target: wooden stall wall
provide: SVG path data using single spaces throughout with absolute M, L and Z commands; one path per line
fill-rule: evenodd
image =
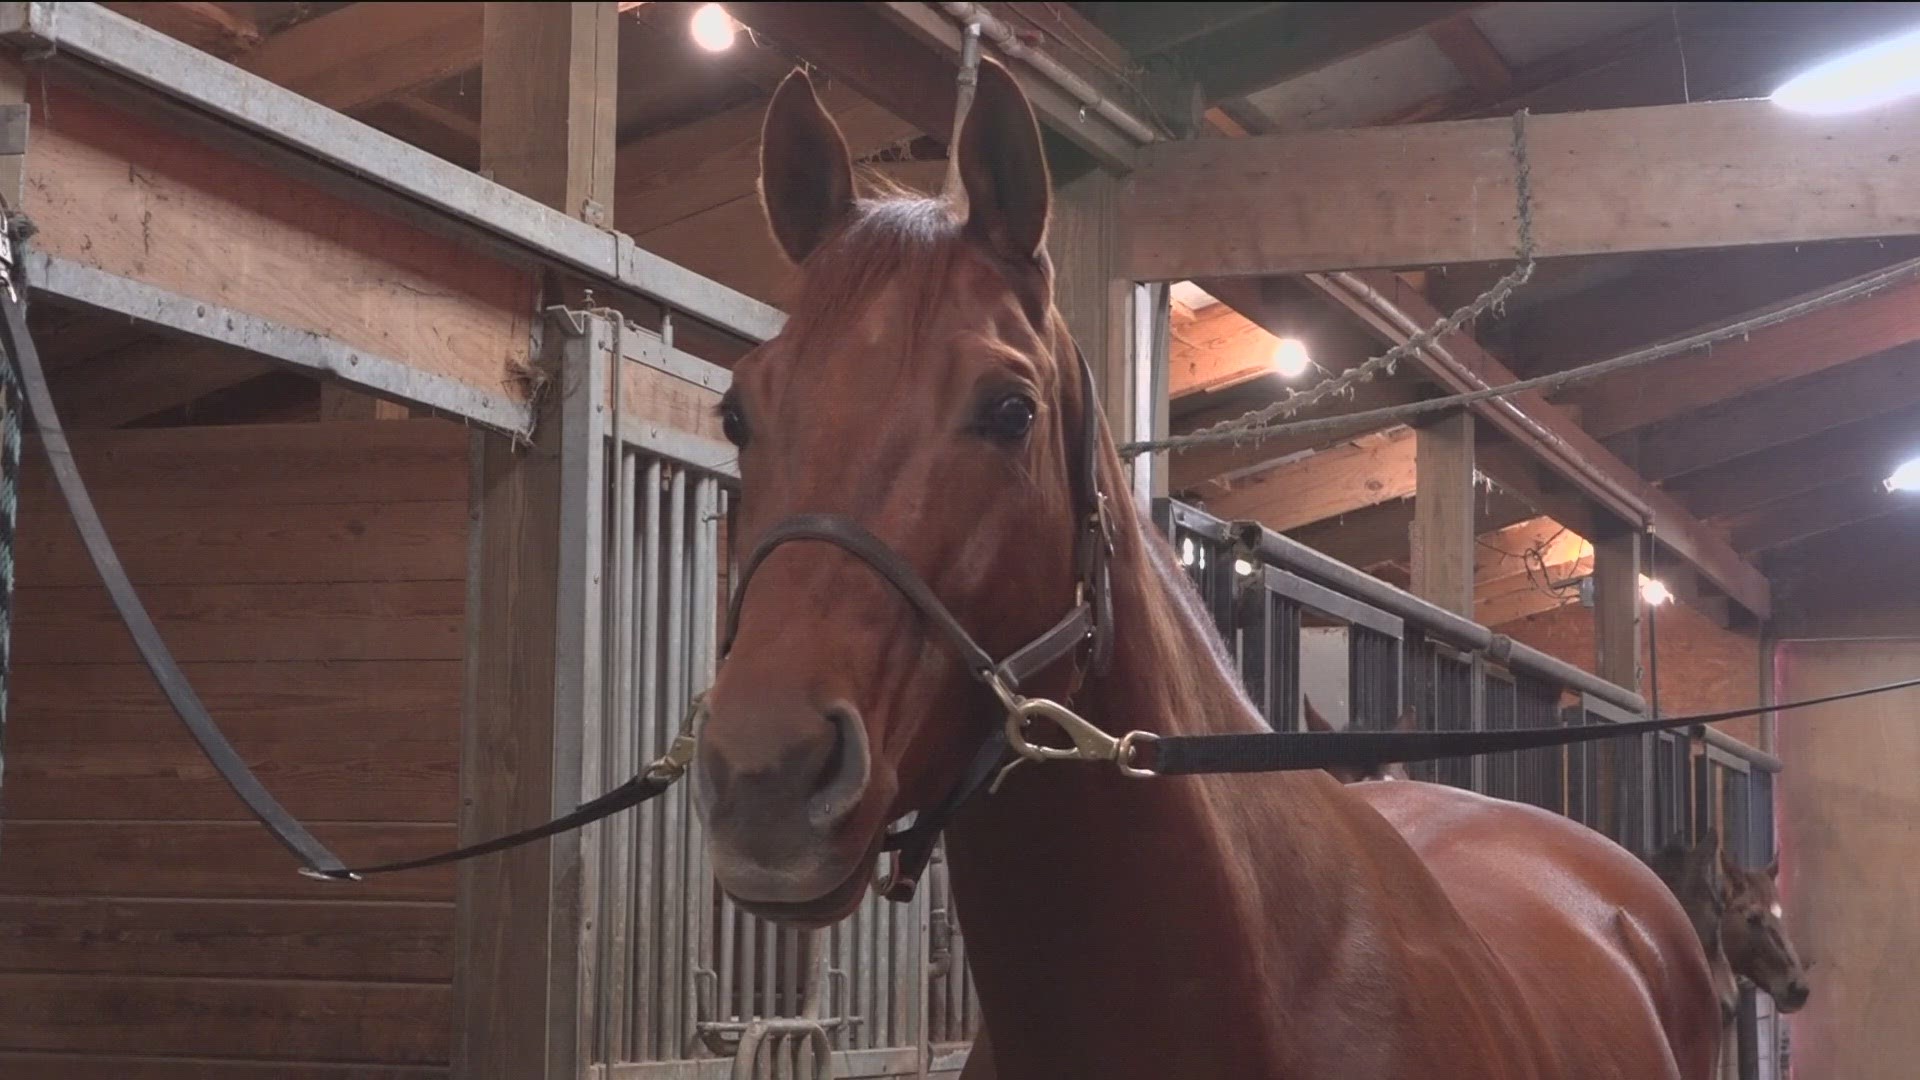
M 1652 671 L 1650 638 L 1657 639 L 1659 706 L 1664 715 L 1712 711 L 1759 704 L 1762 684 L 1760 642 L 1753 632 L 1725 629 L 1683 604 L 1670 604 L 1659 609 L 1657 633 L 1649 635 L 1643 619 L 1641 633 L 1643 693 L 1651 697 Z M 1508 623 L 1493 629 L 1591 672 L 1595 662 L 1592 609 L 1573 604 Z M 1723 732 L 1756 747 L 1760 746 L 1759 720 L 1749 719 L 1716 724 Z
M 20 520 L 16 695 L 6 745 L 5 826 L 0 835 L 0 1076 L 76 1080 L 423 1080 L 446 1076 L 454 875 L 431 870 L 353 886 L 310 882 L 219 780 L 159 695 L 110 607 L 33 447 Z M 349 863 L 448 846 L 456 815 L 468 527 L 468 435 L 453 423 L 413 420 L 110 431 L 78 439 L 81 463 L 128 570 L 208 707 L 270 789 Z
M 1804 1077 L 1891 1077 L 1912 1075 L 1920 1053 L 1920 1032 L 1910 1020 L 1920 1008 L 1920 918 L 1920 860 L 1920 743 L 1920 691 L 1908 691 L 1783 715 L 1778 725 L 1779 751 L 1789 764 L 1779 790 L 1782 884 L 1790 930 L 1811 970 L 1812 998 L 1791 1023 L 1793 1074 Z M 1832 533 L 1799 549 L 1779 569 L 1781 641 L 1774 666 L 1777 691 L 1783 699 L 1813 696 L 1920 675 L 1920 577 L 1913 569 L 1913 553 L 1920 549 L 1920 513 Z

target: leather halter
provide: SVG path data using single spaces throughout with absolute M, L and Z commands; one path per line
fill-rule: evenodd
M 1082 412 L 1075 468 L 1075 561 L 1079 579 L 1073 606 L 1051 628 L 998 661 L 986 652 L 905 558 L 853 519 L 839 514 L 803 513 L 780 520 L 763 535 L 743 564 L 729 606 L 720 656 L 728 656 L 737 634 L 745 596 L 755 571 L 774 550 L 794 541 L 811 540 L 830 544 L 862 561 L 886 582 L 942 636 L 975 680 L 990 688 L 1018 723 L 1052 715 L 1044 702 L 1019 697 L 1019 685 L 1086 644 L 1090 671 L 1104 672 L 1112 654 L 1110 557 L 1112 553 L 1111 521 L 1099 474 L 1103 418 L 1090 365 L 1076 343 L 1072 344 L 1081 382 Z M 890 900 L 910 900 L 939 836 L 953 814 L 992 780 L 1016 749 L 1009 743 L 1006 724 L 991 726 L 963 774 L 939 805 L 915 813 L 912 825 L 889 832 L 882 845 L 894 858 L 885 879 L 875 887 Z

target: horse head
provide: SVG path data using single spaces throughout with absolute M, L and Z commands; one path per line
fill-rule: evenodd
M 986 654 L 999 659 L 1038 637 L 1077 600 L 1077 513 L 1089 494 L 1074 464 L 1095 417 L 1070 338 L 1052 303 L 1053 271 L 1045 249 L 1051 183 L 1028 99 L 1002 66 L 983 59 L 973 104 L 954 144 L 960 187 L 941 198 L 861 197 L 846 143 L 803 73 L 790 74 L 772 99 L 763 129 L 761 195 L 772 233 L 799 273 L 782 332 L 740 360 L 720 411 L 727 437 L 739 447 L 740 490 L 735 536 L 745 551 L 763 545 L 776 527 L 799 516 L 830 515 L 864 531 L 929 590 Z M 719 885 L 750 912 L 814 926 L 843 919 L 861 900 L 890 821 L 934 806 L 957 785 L 986 728 L 1003 714 L 991 690 L 887 574 L 839 544 L 803 540 L 768 549 L 741 587 L 728 650 L 709 695 L 692 778 Z M 1046 666 L 1021 692 L 1065 697 L 1079 680 L 1078 654 Z
M 1723 851 L 1721 872 L 1726 883 L 1726 906 L 1721 928 L 1721 942 L 1733 970 L 1769 994 L 1783 1013 L 1794 1013 L 1803 1007 L 1811 994 L 1806 971 L 1782 924 L 1783 911 L 1776 885 L 1778 857 L 1762 870 L 1742 867 Z

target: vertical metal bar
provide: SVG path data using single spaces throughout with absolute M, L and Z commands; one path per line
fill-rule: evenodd
M 759 920 L 736 908 L 739 946 L 738 974 L 735 992 L 735 1006 L 738 1019 L 745 1021 L 760 1013 L 757 993 L 760 943 L 762 928 Z
M 1487 667 L 1483 654 L 1475 653 L 1470 656 L 1468 671 L 1468 729 L 1474 731 L 1486 731 L 1488 706 Z M 1484 794 L 1489 792 L 1490 778 L 1489 773 L 1490 759 L 1485 755 L 1478 755 L 1468 760 L 1468 785 L 1473 791 Z
M 717 543 L 717 485 L 711 476 L 701 476 L 695 484 L 693 539 L 690 563 L 692 580 L 689 634 L 690 676 L 687 685 L 688 697 L 682 711 L 690 707 L 692 692 L 711 683 L 714 651 L 715 598 L 719 574 Z M 690 804 L 686 816 L 688 852 L 689 940 L 686 947 L 690 958 L 686 1013 L 690 1027 L 699 1017 L 698 976 L 691 974 L 713 966 L 715 936 L 711 869 L 697 819 Z
M 901 1046 L 911 1045 L 909 1010 L 913 991 L 909 936 L 914 928 L 911 905 L 892 904 L 890 908 L 888 923 L 888 978 L 891 1000 L 890 1045 Z
M 634 701 L 639 754 L 649 761 L 664 745 L 658 717 L 658 660 L 660 641 L 661 490 L 663 481 L 661 461 L 649 456 L 637 484 L 641 526 L 635 633 L 637 681 Z M 639 953 L 635 980 L 633 1061 L 657 1060 L 659 1048 L 657 1003 L 662 989 L 660 923 L 664 868 L 660 855 L 664 837 L 659 803 L 636 811 L 637 831 L 635 862 L 635 940 Z
M 635 570 L 635 457 L 616 434 L 611 441 L 616 467 L 611 487 L 613 534 L 610 574 L 611 647 L 608 746 L 602 778 L 603 788 L 610 788 L 633 774 L 638 766 L 635 726 L 632 721 L 633 669 L 631 665 Z M 606 867 L 603 877 L 601 931 L 603 936 L 601 996 L 602 1054 L 608 1064 L 626 1059 L 629 1050 L 633 894 L 634 815 L 619 815 L 605 823 L 601 851 Z
M 658 1003 L 664 1054 L 676 1059 L 681 1053 L 684 1034 L 683 1009 L 686 994 L 685 941 L 686 863 L 684 837 L 685 785 L 678 785 L 662 799 L 664 839 L 661 858 L 666 870 L 662 917 L 664 983 Z M 665 645 L 662 714 L 662 728 L 676 724 L 685 690 L 687 511 L 687 475 L 683 468 L 674 468 L 669 483 L 664 574 L 666 581 L 666 603 L 663 618 Z

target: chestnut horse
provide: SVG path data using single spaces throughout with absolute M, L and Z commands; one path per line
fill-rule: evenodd
M 1650 869 L 1594 832 L 1546 812 L 1418 782 L 1342 786 L 1325 773 L 1136 780 L 1104 765 L 1026 765 L 962 809 L 946 834 L 950 871 L 987 1029 L 978 1069 L 1016 1080 L 1365 1077 L 1705 1079 L 1718 1023 L 1706 966 L 1684 913 Z M 1075 367 L 1075 349 L 1052 300 L 1049 175 L 1031 106 L 1005 69 L 983 60 L 975 100 L 954 144 L 961 189 L 945 199 L 859 198 L 845 141 L 799 72 L 774 95 L 762 138 L 762 195 L 775 239 L 801 269 L 783 332 L 739 361 L 720 418 L 741 453 L 737 539 L 762 546 L 798 514 L 837 515 L 865 527 L 994 658 L 1035 640 L 1076 603 L 1085 495 L 1072 464 L 1081 438 L 1097 434 L 1097 482 L 1111 515 L 1111 661 L 1103 670 L 1074 652 L 1022 682 L 1021 692 L 1067 702 L 1108 730 L 1190 733 L 1264 730 L 1167 545 L 1143 518 Z M 953 637 L 868 556 L 813 538 L 766 550 L 739 597 L 729 649 L 708 697 L 692 779 L 718 884 L 749 912 L 798 925 L 825 926 L 848 916 L 866 893 L 888 823 L 943 801 L 1005 709 L 952 647 Z
M 1683 834 L 1674 835 L 1648 862 L 1673 891 L 1692 922 L 1707 955 L 1724 1020 L 1731 1020 L 1739 1006 L 1737 976 L 1767 992 L 1782 1013 L 1794 1013 L 1804 1006 L 1810 994 L 1806 971 L 1784 930 L 1782 907 L 1775 884 L 1777 858 L 1762 871 L 1741 867 L 1719 844 L 1715 830 L 1707 830 L 1698 841 L 1688 843 Z
M 1397 780 L 1404 781 L 1410 779 L 1404 765 L 1391 763 L 1358 767 L 1331 767 L 1326 771 L 1343 784 L 1367 781 Z M 1306 730 L 1317 732 L 1330 732 L 1336 730 L 1314 707 L 1309 699 L 1303 697 L 1302 702 Z M 1397 732 L 1410 732 L 1417 729 L 1415 710 L 1410 706 L 1404 710 L 1392 729 Z

